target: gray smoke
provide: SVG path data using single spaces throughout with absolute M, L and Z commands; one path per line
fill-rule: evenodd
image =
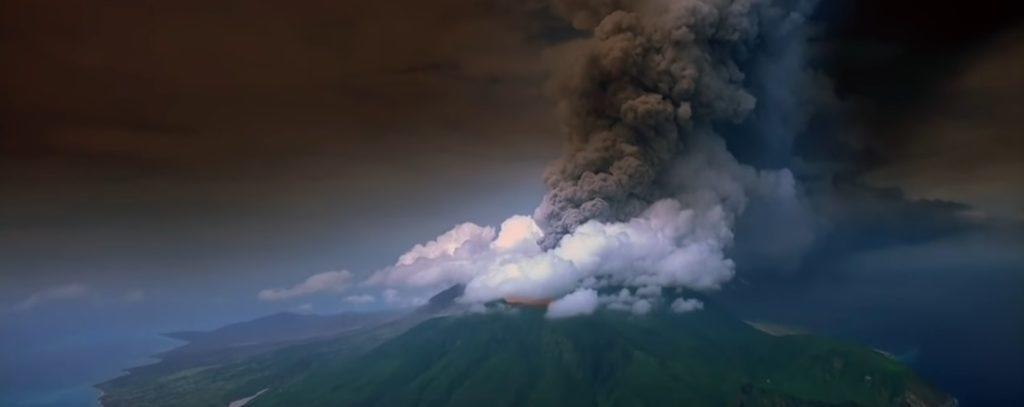
M 545 180 L 549 191 L 534 215 L 546 232 L 540 246 L 547 249 L 556 246 L 561 238 L 588 220 L 623 221 L 635 217 L 655 201 L 679 191 L 665 191 L 662 181 L 673 159 L 686 150 L 688 139 L 699 129 L 711 127 L 716 121 L 740 121 L 755 107 L 755 98 L 743 88 L 744 74 L 738 66 L 758 37 L 758 9 L 763 3 L 750 0 L 553 0 L 553 8 L 576 28 L 593 34 L 573 69 L 554 79 L 553 87 L 568 140 L 566 153 L 546 171 Z

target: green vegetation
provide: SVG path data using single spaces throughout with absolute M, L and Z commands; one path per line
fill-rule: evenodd
M 107 405 L 225 405 L 232 400 L 249 396 L 264 388 L 271 389 L 249 404 L 253 406 L 664 406 L 794 406 L 798 405 L 933 406 L 951 404 L 952 399 L 923 383 L 909 369 L 871 349 L 807 335 L 774 336 L 763 333 L 709 305 L 705 310 L 683 314 L 662 313 L 639 317 L 620 312 L 601 312 L 592 316 L 555 320 L 544 319 L 542 310 L 527 309 L 429 319 L 406 330 L 396 326 L 327 341 L 297 345 L 235 363 L 171 375 L 125 387 L 109 386 Z
M 494 314 L 433 319 L 345 365 L 312 369 L 296 382 L 262 396 L 254 405 L 514 406 L 733 405 L 908 405 L 919 400 L 925 405 L 942 405 L 947 398 L 924 385 L 905 367 L 869 349 L 806 336 L 774 337 L 708 311 L 681 315 L 667 314 L 639 317 L 617 312 L 558 321 L 545 320 L 539 311 L 522 310 L 515 315 Z

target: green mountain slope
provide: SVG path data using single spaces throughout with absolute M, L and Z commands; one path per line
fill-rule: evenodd
M 545 319 L 541 309 L 519 308 L 480 314 L 464 314 L 449 297 L 391 322 L 319 340 L 298 343 L 256 355 L 173 371 L 166 368 L 145 370 L 101 385 L 106 406 L 222 406 L 265 390 L 248 406 L 644 406 L 684 405 L 689 406 L 953 406 L 956 401 L 925 384 L 905 366 L 869 348 L 807 335 L 775 336 L 763 333 L 706 301 L 704 310 L 677 315 L 668 311 L 642 316 L 608 310 L 589 316 L 555 320 Z
M 772 337 L 713 309 L 680 315 L 668 313 L 639 317 L 617 312 L 553 321 L 544 319 L 541 311 L 524 309 L 517 312 L 435 318 L 345 364 L 313 366 L 296 380 L 261 395 L 252 405 L 439 406 L 544 406 L 703 405 L 707 406 L 808 405 L 952 405 L 952 400 L 921 382 L 909 369 L 870 349 L 808 336 Z

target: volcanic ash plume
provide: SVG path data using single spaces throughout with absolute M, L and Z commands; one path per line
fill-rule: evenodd
M 723 254 L 733 239 L 732 224 L 753 196 L 763 199 L 794 199 L 797 187 L 789 171 L 765 172 L 738 163 L 713 130 L 716 123 L 741 121 L 755 106 L 755 98 L 744 89 L 740 62 L 756 42 L 761 25 L 758 15 L 768 6 L 765 2 L 717 0 L 554 0 L 553 9 L 590 37 L 576 45 L 577 63 L 553 77 L 552 85 L 568 140 L 566 153 L 544 174 L 549 190 L 533 217 L 513 216 L 497 230 L 466 223 L 405 254 L 396 264 L 372 275 L 367 284 L 408 290 L 435 290 L 455 283 L 466 284 L 464 302 L 484 302 L 502 298 L 553 299 L 566 296 L 559 309 L 558 317 L 573 309 L 591 312 L 595 287 L 626 287 L 617 294 L 598 298 L 606 306 L 645 314 L 657 301 L 663 287 L 713 290 L 733 277 L 735 265 Z M 695 303 L 683 301 L 677 310 L 700 309 Z
M 707 126 L 718 120 L 739 121 L 755 106 L 755 99 L 741 87 L 744 77 L 733 58 L 742 54 L 757 35 L 757 20 L 750 1 L 685 0 L 681 1 L 586 1 L 560 0 L 555 7 L 578 28 L 591 31 L 593 35 L 576 68 L 555 78 L 559 109 L 568 135 L 568 151 L 546 172 L 545 179 L 549 191 L 535 215 L 546 232 L 542 247 L 554 248 L 563 236 L 588 220 L 623 221 L 635 217 L 655 200 L 670 194 L 658 185 L 670 163 L 686 145 L 686 140 L 698 127 Z

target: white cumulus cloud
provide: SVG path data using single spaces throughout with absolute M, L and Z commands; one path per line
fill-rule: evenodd
M 633 303 L 631 307 L 631 313 L 638 315 L 644 315 L 651 311 L 653 305 L 649 300 L 641 299 Z
M 365 304 L 372 303 L 376 301 L 376 297 L 372 295 L 368 294 L 363 294 L 361 295 L 353 295 L 345 297 L 342 301 L 348 304 Z
M 703 308 L 703 304 L 700 300 L 694 299 L 689 299 L 679 298 L 672 302 L 670 307 L 672 311 L 678 313 L 682 313 L 699 310 Z
M 78 300 L 86 298 L 92 294 L 92 289 L 87 285 L 79 283 L 68 284 L 47 288 L 34 293 L 24 300 L 13 307 L 16 310 L 27 310 L 48 303 L 60 301 L 65 301 Z
M 352 273 L 346 270 L 332 271 L 316 274 L 297 284 L 288 288 L 278 288 L 264 289 L 258 293 L 258 299 L 265 301 L 276 301 L 287 300 L 307 296 L 313 294 L 330 291 L 339 292 L 347 288 L 351 283 L 352 277 Z
M 592 314 L 597 308 L 599 304 L 597 292 L 592 289 L 579 289 L 549 304 L 546 315 L 546 317 L 555 319 L 575 316 Z

